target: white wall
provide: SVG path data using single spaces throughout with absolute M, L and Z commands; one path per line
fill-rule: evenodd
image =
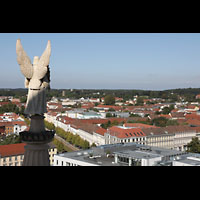
M 157 158 L 145 159 L 140 160 L 142 161 L 141 164 L 143 166 L 151 166 L 155 165 L 158 161 L 161 161 L 161 157 L 155 157 Z
M 80 129 L 76 129 L 70 126 L 70 124 L 65 124 L 57 120 L 56 120 L 55 116 L 54 118 L 49 117 L 49 115 L 46 115 L 46 120 L 54 124 L 56 126 L 54 127 L 59 127 L 63 129 L 67 132 L 70 132 L 74 134 L 74 135 L 78 134 L 82 139 L 87 140 L 90 144 L 95 143 L 97 145 L 101 145 L 105 144 L 105 141 L 104 136 L 100 135 L 101 134 L 94 133 L 92 134 Z
M 97 165 L 86 162 L 82 161 L 69 158 L 63 157 L 59 155 L 54 155 L 54 166 L 77 166 L 77 165 L 80 166 L 99 166 Z M 67 164 L 70 163 L 69 165 Z M 58 165 L 57 163 L 58 161 Z M 63 165 L 62 164 L 63 162 Z

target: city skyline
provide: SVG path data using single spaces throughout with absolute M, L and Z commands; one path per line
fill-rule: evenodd
M 52 54 L 50 59 L 51 81 L 51 88 L 56 89 L 131 89 L 154 90 L 161 90 L 181 88 L 200 88 L 200 34 L 196 33 L 103 33 L 0 33 L 0 49 L 1 55 L 0 64 L 1 68 L 0 79 L 0 88 L 24 88 L 24 78 L 21 73 L 16 58 L 16 40 L 21 39 L 23 47 L 32 62 L 34 56 L 41 56 L 46 46 L 48 40 L 51 40 L 52 48 Z

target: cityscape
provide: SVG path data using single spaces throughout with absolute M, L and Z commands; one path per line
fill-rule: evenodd
M 9 52 L 5 52 L 4 60 L 0 62 L 1 65 L 14 65 L 13 74 L 7 67 L 0 77 L 0 166 L 22 166 L 26 163 L 42 163 L 43 155 L 38 155 L 38 160 L 30 161 L 32 148 L 46 148 L 49 166 L 161 166 L 200 166 L 200 82 L 198 77 L 198 72 L 200 49 L 200 34 L 84 34 L 19 34 L 0 34 L 0 39 L 3 45 L 14 46 L 17 40 L 17 58 L 14 54 L 12 59 L 8 60 Z M 36 53 L 34 41 L 38 39 L 48 43 L 44 53 Z M 25 69 L 22 62 L 27 58 L 24 48 L 29 55 L 34 56 L 33 69 L 29 68 Z M 37 80 L 41 82 L 32 81 L 34 70 L 46 63 L 47 68 L 41 68 L 37 73 L 45 73 Z M 41 95 L 34 83 L 40 83 L 45 89 L 45 97 Z M 175 55 L 165 50 L 174 47 L 177 51 L 185 46 L 185 50 L 176 52 L 173 48 Z M 45 59 L 52 48 L 52 55 L 49 63 Z M 142 53 L 146 56 L 147 60 L 139 60 Z M 64 49 L 65 42 L 70 41 L 69 48 Z M 155 62 L 156 66 L 148 69 L 142 66 L 147 65 L 152 66 Z M 20 74 L 20 69 L 25 78 L 25 87 L 23 86 L 24 78 Z M 92 70 L 93 65 L 102 67 Z M 83 61 L 82 68 L 76 67 Z M 59 46 L 63 51 L 55 51 Z M 192 64 L 189 68 L 194 70 L 188 70 L 188 63 Z M 135 49 L 129 44 L 136 44 Z M 42 146 L 45 140 L 48 145 Z M 30 65 L 26 59 L 26 67 Z M 137 62 L 132 61 L 132 55 Z M 93 44 L 98 45 L 94 50 Z M 24 49 L 20 46 L 22 41 Z M 38 47 L 44 45 L 37 43 Z M 28 50 L 30 44 L 32 51 Z M 9 72 L 10 77 L 5 78 Z M 57 55 L 61 60 L 56 60 Z M 123 60 L 126 67 L 122 66 Z M 162 62 L 163 68 L 159 68 Z M 154 41 L 155 47 L 151 46 Z M 40 58 L 35 56 L 41 54 Z M 157 55 L 161 57 L 156 60 Z M 180 41 L 185 41 L 184 45 Z M 88 46 L 84 46 L 87 41 Z M 160 60 L 165 59 L 165 63 Z M 191 71 L 196 71 L 192 75 Z M 38 130 L 41 134 L 37 135 Z M 14 44 L 10 42 L 15 40 Z M 107 46 L 109 44 L 114 47 Z
M 148 91 L 135 91 L 136 95 L 131 99 L 127 99 L 134 91 L 127 91 L 118 97 L 114 94 L 122 91 L 118 90 L 95 90 L 85 90 L 69 89 L 67 90 L 53 90 L 48 92 L 47 111 L 45 114 L 45 128 L 51 130 L 55 130 L 54 140 L 50 143 L 49 154 L 51 166 L 155 166 L 194 166 L 199 165 L 200 110 L 199 112 L 200 96 L 200 88 L 199 94 L 193 95 L 188 95 L 193 89 L 184 89 L 172 92 L 170 91 L 163 91 L 162 98 L 157 96 L 160 92 L 151 92 L 151 97 L 142 94 Z M 23 112 L 26 103 L 26 89 L 20 89 L 16 90 L 8 89 L 1 89 L 0 93 L 5 95 L 0 97 L 0 110 L 1 114 L 0 129 L 1 133 L 0 150 L 1 155 L 0 162 L 0 166 L 21 166 L 22 164 L 25 144 L 20 140 L 19 133 L 30 128 L 30 119 Z M 76 98 L 77 92 L 84 97 Z M 181 95 L 177 92 L 186 93 Z M 21 97 L 16 98 L 19 94 Z M 86 97 L 89 93 L 90 97 Z M 12 96 L 8 95 L 16 94 Z

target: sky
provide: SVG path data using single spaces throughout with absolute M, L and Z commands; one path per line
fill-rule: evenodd
M 161 90 L 181 88 L 200 88 L 200 33 L 0 33 L 0 88 L 24 88 L 24 77 L 21 73 L 16 58 L 16 40 L 21 39 L 22 46 L 32 62 L 34 56 L 41 56 L 46 47 L 48 39 L 51 43 L 52 51 L 50 59 L 51 81 L 51 88 L 56 89 L 131 89 L 154 90 Z

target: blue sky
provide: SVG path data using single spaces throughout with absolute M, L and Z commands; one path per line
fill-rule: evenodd
M 46 46 L 48 40 L 51 40 L 52 48 L 52 54 L 50 59 L 51 79 L 51 88 L 62 89 L 67 89 L 71 88 L 78 89 L 133 89 L 156 90 L 160 90 L 191 87 L 200 88 L 200 34 L 196 33 L 187 34 L 183 33 L 98 33 L 0 33 L 0 88 L 24 88 L 24 79 L 16 60 L 16 40 L 20 38 L 24 49 L 32 61 L 34 56 L 41 56 Z

